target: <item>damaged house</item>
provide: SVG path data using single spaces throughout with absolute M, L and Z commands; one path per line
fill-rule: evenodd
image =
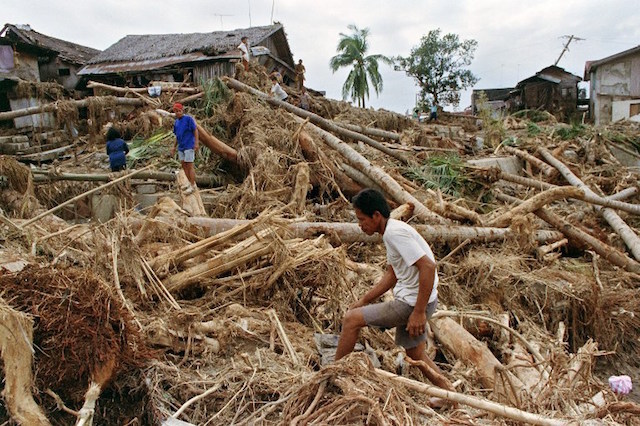
M 473 90 L 471 100 L 473 114 L 477 114 L 480 106 L 482 94 L 483 92 L 485 97 L 484 101 L 485 107 L 490 109 L 492 113 L 499 114 L 509 109 L 509 100 L 510 94 L 515 88 L 494 88 L 492 89 L 481 89 Z
M 230 76 L 234 74 L 236 63 L 241 59 L 241 51 L 237 48 L 243 36 L 247 37 L 251 48 L 252 60 L 256 60 L 268 69 L 285 69 L 285 76 L 294 79 L 293 58 L 283 26 L 279 23 L 273 25 L 207 33 L 143 35 L 128 35 L 92 59 L 79 73 L 84 76 L 103 83 L 143 87 L 152 81 L 181 82 L 185 81 L 198 82 L 225 75 Z
M 532 76 L 519 82 L 511 95 L 515 109 L 539 109 L 547 111 L 555 116 L 562 121 L 568 121 L 571 116 L 577 111 L 578 99 L 578 84 L 582 79 L 580 77 L 570 73 L 560 67 L 553 65 L 543 69 Z
M 45 35 L 35 31 L 28 25 L 20 25 L 6 24 L 0 32 L 0 111 L 8 111 L 41 105 L 36 97 L 15 90 L 19 81 L 36 82 L 55 82 L 69 90 L 77 89 L 81 80 L 77 73 L 87 61 L 101 51 L 95 49 Z M 14 122 L 15 128 L 32 127 L 47 127 L 49 121 L 46 114 L 41 114 L 18 118 Z
M 587 62 L 585 66 L 585 72 L 584 77 L 585 81 L 590 81 L 590 92 L 591 96 L 590 107 L 592 119 L 596 125 L 605 124 L 640 115 L 640 45 L 631 49 L 621 52 L 600 60 Z

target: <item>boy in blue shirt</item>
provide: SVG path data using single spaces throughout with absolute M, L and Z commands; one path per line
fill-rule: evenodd
M 109 156 L 110 165 L 112 172 L 122 171 L 126 169 L 126 155 L 129 151 L 129 148 L 125 141 L 121 137 L 120 132 L 114 127 L 110 127 L 107 132 L 106 137 L 107 140 L 106 145 L 106 151 Z
M 189 187 L 181 188 L 185 196 L 193 193 L 196 188 L 195 177 L 195 169 L 194 165 L 195 153 L 199 147 L 199 139 L 197 126 L 193 117 L 184 114 L 184 109 L 183 105 L 179 103 L 174 103 L 173 108 L 176 119 L 174 125 L 173 131 L 176 137 L 176 146 L 174 146 L 171 153 L 172 157 L 175 155 L 176 147 L 178 151 L 178 157 L 181 162 L 182 167 L 189 182 Z

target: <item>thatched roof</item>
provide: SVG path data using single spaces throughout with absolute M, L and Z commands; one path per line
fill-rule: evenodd
M 97 55 L 100 51 L 95 49 L 52 37 L 39 33 L 33 30 L 27 25 L 22 25 L 6 24 L 0 33 L 3 34 L 3 38 L 19 45 L 28 46 L 50 51 L 54 53 L 63 60 L 80 65 L 84 65 L 88 60 Z
M 240 43 L 243 36 L 248 36 L 250 46 L 256 45 L 277 31 L 283 28 L 281 24 L 240 29 L 229 31 L 220 31 L 208 33 L 129 35 L 120 40 L 92 59 L 87 63 L 92 64 L 111 62 L 136 61 L 144 61 L 183 55 L 194 52 L 202 52 L 209 56 L 215 56 L 228 51 L 236 49 Z

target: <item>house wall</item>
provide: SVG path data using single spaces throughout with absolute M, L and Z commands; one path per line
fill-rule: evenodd
M 38 64 L 38 60 L 37 56 L 29 53 L 21 52 L 17 52 L 14 56 L 14 63 L 15 67 L 13 72 L 13 76 L 14 75 L 28 81 L 33 81 L 40 82 L 40 76 Z
M 611 109 L 612 123 L 623 119 L 627 119 L 634 115 L 640 114 L 640 99 L 632 99 L 634 100 L 616 101 L 611 101 Z
M 629 55 L 599 66 L 591 74 L 591 90 L 592 108 L 595 124 L 600 125 L 609 123 L 615 121 L 613 104 L 616 103 L 615 116 L 620 117 L 621 111 L 625 106 L 616 102 L 627 101 L 640 98 L 640 52 L 635 54 Z
M 39 69 L 41 81 L 50 82 L 56 82 L 65 87 L 66 89 L 71 90 L 75 89 L 79 81 L 77 74 L 80 68 L 74 64 L 64 61 L 57 57 L 48 62 L 40 64 Z M 60 70 L 69 70 L 69 75 L 61 75 Z
M 216 77 L 227 76 L 233 76 L 235 71 L 235 63 L 226 61 L 222 62 L 213 62 L 194 66 L 193 71 L 193 80 L 196 84 L 200 84 L 201 81 L 206 81 Z

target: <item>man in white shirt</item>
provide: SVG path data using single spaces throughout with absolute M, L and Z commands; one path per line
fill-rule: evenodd
M 273 96 L 282 101 L 286 101 L 288 97 L 288 95 L 282 88 L 279 84 L 276 77 L 272 75 L 271 77 L 272 85 L 271 92 L 271 96 Z
M 241 42 L 238 48 L 242 53 L 242 60 L 245 71 L 249 71 L 250 52 L 248 43 L 248 39 L 245 35 L 241 38 Z
M 368 235 L 381 234 L 387 251 L 387 270 L 377 284 L 349 308 L 343 320 L 342 330 L 335 357 L 336 361 L 351 353 L 359 336 L 360 329 L 366 326 L 374 326 L 388 328 L 396 327 L 396 343 L 404 347 L 408 356 L 414 360 L 424 362 L 417 366 L 433 384 L 447 390 L 455 391 L 453 386 L 436 365 L 426 354 L 426 344 L 427 336 L 426 323 L 436 310 L 438 278 L 434 256 L 429 246 L 416 230 L 406 223 L 390 218 L 390 209 L 383 195 L 374 189 L 365 189 L 356 195 L 352 201 L 360 227 Z M 393 289 L 394 301 L 370 304 L 390 289 Z

